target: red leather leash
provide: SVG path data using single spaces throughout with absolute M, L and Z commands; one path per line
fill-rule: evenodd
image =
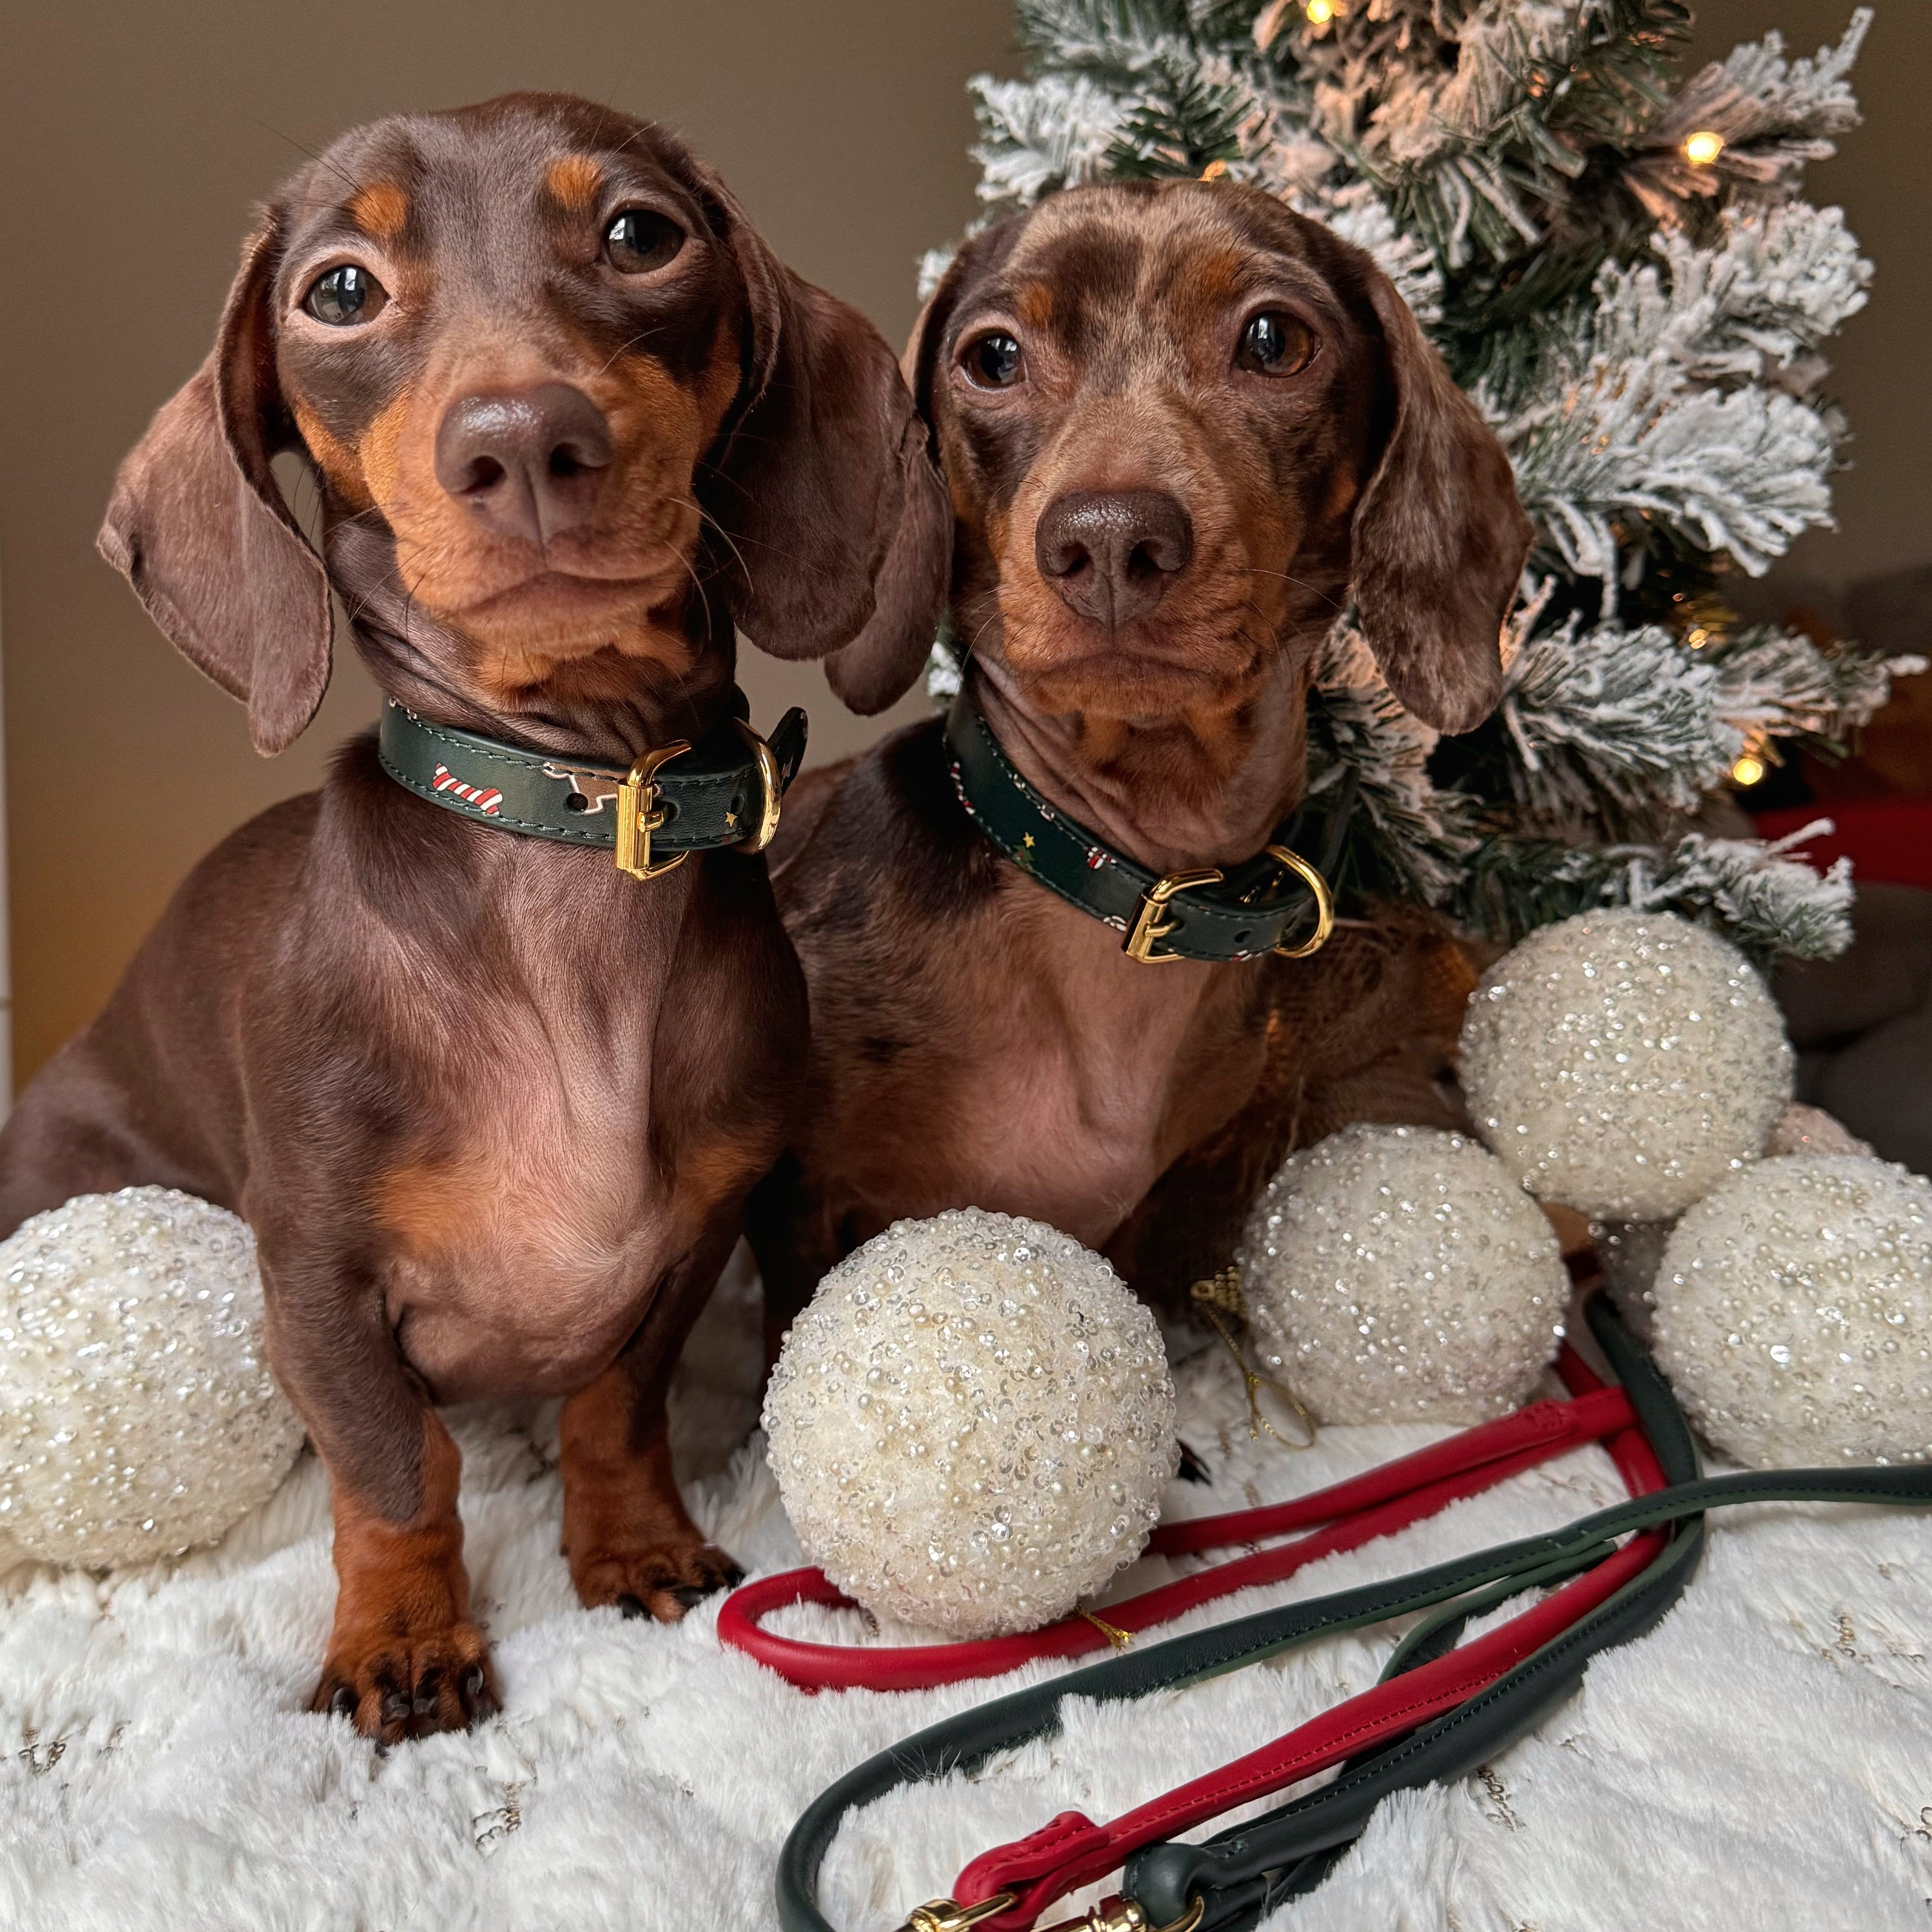
M 976 1922 L 986 1932 L 1025 1932 L 1052 1901 L 1116 1870 L 1135 1852 L 1395 1738 L 1462 1703 L 1554 1638 L 1641 1573 L 1669 1540 L 1661 1531 L 1639 1534 L 1610 1556 L 1494 1631 L 1342 1703 L 1264 1747 L 1100 1826 L 1076 1811 L 1062 1814 L 1030 1836 L 982 1854 L 963 1868 L 951 1895 L 967 1908 L 1010 1892 L 1015 1902 Z M 1664 1474 L 1626 1406 L 1607 1425 L 1606 1446 L 1634 1496 L 1664 1487 Z M 1554 1408 L 1574 1410 L 1591 1402 L 1592 1417 L 1609 1412 L 1598 1399 L 1606 1392 L 1582 1360 L 1567 1348 L 1558 1368 L 1577 1399 Z M 1527 1466 L 1520 1454 L 1500 1459 L 1507 1466 Z M 1466 1438 L 1458 1437 L 1436 1447 L 1448 1450 Z M 1219 1520 L 1230 1523 L 1261 1512 Z
M 1105 1624 L 1129 1637 L 1236 1591 L 1282 1580 L 1309 1563 L 1394 1532 L 1544 1461 L 1601 1439 L 1634 1487 L 1654 1488 L 1662 1483 L 1622 1389 L 1606 1388 L 1567 1346 L 1558 1365 L 1573 1398 L 1539 1402 L 1327 1488 L 1280 1504 L 1162 1525 L 1149 1540 L 1148 1553 L 1174 1556 L 1228 1546 L 1307 1528 L 1298 1540 L 1230 1560 L 1107 1606 Z M 804 1642 L 764 1630 L 761 1618 L 794 1602 L 853 1606 L 820 1570 L 806 1568 L 752 1582 L 733 1593 L 718 1612 L 718 1637 L 802 1688 L 914 1689 L 1005 1673 L 1032 1660 L 1089 1654 L 1115 1641 L 1101 1625 L 1077 1615 L 1038 1630 L 1002 1638 L 938 1645 L 856 1646 Z M 1420 1670 L 1400 1680 L 1406 1694 L 1414 1694 L 1425 1676 Z M 1632 1468 L 1626 1457 L 1647 1462 L 1647 1472 Z M 1462 1659 L 1475 1652 L 1473 1645 L 1452 1654 Z

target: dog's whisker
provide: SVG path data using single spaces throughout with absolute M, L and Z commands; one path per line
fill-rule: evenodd
M 313 148 L 272 124 L 242 110 L 243 118 L 287 144 L 333 173 L 347 186 L 352 193 L 358 190 L 362 184 L 328 156 Z
M 1288 573 L 1250 567 L 1244 573 L 1249 575 L 1274 577 L 1303 589 L 1319 598 L 1339 614 L 1345 609 L 1345 605 L 1312 585 Z
M 691 509 L 698 515 L 701 525 L 710 527 L 728 546 L 748 582 L 751 576 L 750 568 L 737 541 L 728 530 L 694 499 L 674 497 L 668 500 Z

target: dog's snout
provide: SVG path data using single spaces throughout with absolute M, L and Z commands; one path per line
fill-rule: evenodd
M 614 446 L 603 413 L 584 392 L 567 383 L 553 381 L 519 391 L 466 395 L 448 406 L 438 428 L 434 462 L 437 480 L 448 493 L 492 528 L 542 547 L 554 537 L 588 522 L 594 508 L 600 472 L 610 462 Z
M 1185 507 L 1166 490 L 1143 490 L 1119 492 L 1077 490 L 1057 497 L 1042 514 L 1036 529 L 1035 557 L 1042 574 L 1074 611 L 1113 631 L 1151 610 L 1192 559 L 1194 530 Z

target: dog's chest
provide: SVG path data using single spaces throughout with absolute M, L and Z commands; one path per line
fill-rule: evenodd
M 1246 1004 L 1226 968 L 1150 967 L 1126 958 L 1112 929 L 1024 884 L 992 913 L 1002 929 L 968 1001 L 970 1022 L 947 1029 L 956 1046 L 940 1080 L 904 1094 L 925 1118 L 922 1140 L 943 1120 L 946 1173 L 935 1178 L 936 1206 L 965 1202 L 1038 1217 L 1097 1247 L 1106 1242 L 1180 1153 L 1232 1113 L 1252 1083 L 1255 1052 L 1243 1018 Z
M 658 999 L 647 975 L 589 987 L 562 950 L 510 946 L 495 970 L 460 975 L 424 1009 L 412 1075 L 433 1096 L 422 1130 L 406 1140 L 370 1190 L 388 1314 L 408 1358 L 442 1400 L 459 1400 L 500 1391 L 566 1393 L 595 1372 L 629 1333 L 682 1235 L 670 1210 L 674 1180 L 652 1162 L 650 1128 Z

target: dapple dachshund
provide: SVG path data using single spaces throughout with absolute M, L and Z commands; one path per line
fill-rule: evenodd
M 814 1028 L 806 1105 L 785 1159 L 754 1197 L 751 1220 L 776 1330 L 837 1258 L 895 1220 L 967 1204 L 1036 1216 L 1108 1252 L 1156 1300 L 1226 1261 L 1247 1202 L 1286 1146 L 1363 1114 L 1431 1120 L 1452 1106 L 1430 1090 L 1470 979 L 1450 939 L 1400 910 L 1345 932 L 1324 952 L 1306 955 L 1322 906 L 1284 831 L 1303 795 L 1311 661 L 1347 598 L 1396 696 L 1432 727 L 1466 730 L 1493 707 L 1500 691 L 1499 632 L 1530 539 L 1504 452 L 1368 256 L 1252 187 L 1184 182 L 1064 191 L 967 243 L 922 315 L 903 364 L 931 428 L 956 518 L 950 609 L 966 660 L 952 718 L 905 730 L 849 765 L 812 774 L 773 854 L 776 888 L 810 986 Z
M 471 1618 L 457 1501 L 460 1458 L 436 1405 L 511 1391 L 562 1396 L 563 1544 L 580 1600 L 673 1618 L 732 1572 L 683 1511 L 668 1465 L 664 1394 L 680 1343 L 739 1233 L 746 1192 L 779 1151 L 803 1075 L 806 998 L 755 845 L 784 774 L 734 721 L 734 626 L 779 656 L 827 657 L 835 689 L 874 708 L 916 674 L 943 598 L 948 538 L 944 494 L 891 352 L 863 318 L 779 266 L 717 178 L 658 128 L 577 99 L 526 94 L 354 130 L 297 175 L 260 218 L 206 365 L 161 411 L 118 475 L 101 542 L 170 640 L 246 706 L 256 748 L 279 751 L 310 720 L 330 674 L 332 591 L 387 700 L 383 728 L 346 746 L 322 790 L 272 808 L 222 844 L 186 880 L 101 1015 L 28 1088 L 0 1138 L 0 1226 L 84 1192 L 158 1183 L 235 1209 L 255 1231 L 267 1300 L 268 1356 L 329 1474 L 339 1595 L 315 1705 L 386 1741 L 464 1725 L 497 1701 L 485 1637 Z M 320 478 L 322 554 L 305 543 L 270 470 L 279 451 L 302 452 Z M 679 863 L 665 749 L 691 747 L 681 816 L 718 821 Z

